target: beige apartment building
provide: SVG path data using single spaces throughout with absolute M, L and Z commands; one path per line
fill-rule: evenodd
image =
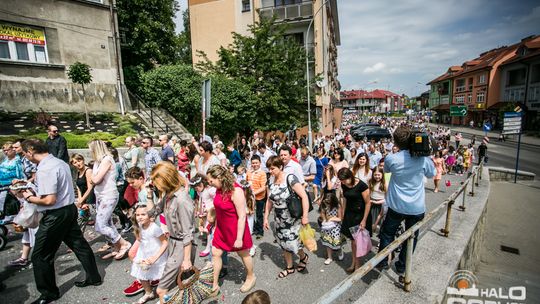
M 314 54 L 314 62 L 310 62 L 310 80 L 316 75 L 320 75 L 322 80 L 318 81 L 314 89 L 316 93 L 310 98 L 315 98 L 316 106 L 316 113 L 311 122 L 324 134 L 331 134 L 333 129 L 337 126 L 332 114 L 335 104 L 339 99 L 340 84 L 337 78 L 338 74 L 337 63 L 337 47 L 340 43 L 339 23 L 337 5 L 337 0 L 189 0 L 190 20 L 193 61 L 194 65 L 202 59 L 197 56 L 197 51 L 204 51 L 210 60 L 214 61 L 218 59 L 217 51 L 221 46 L 225 47 L 232 43 L 232 31 L 245 35 L 249 34 L 247 27 L 257 21 L 259 17 L 269 18 L 275 15 L 278 21 L 289 24 L 288 33 L 304 46 L 307 38 L 308 50 Z M 313 20 L 309 33 L 307 28 Z

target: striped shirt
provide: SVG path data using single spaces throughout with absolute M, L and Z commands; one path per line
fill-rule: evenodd
M 251 183 L 252 190 L 255 191 L 259 190 L 261 188 L 266 188 L 267 179 L 266 174 L 263 170 L 260 169 L 256 171 L 252 171 L 248 172 L 247 180 Z M 255 196 L 256 200 L 262 200 L 264 199 L 266 194 L 266 190 L 265 190 Z

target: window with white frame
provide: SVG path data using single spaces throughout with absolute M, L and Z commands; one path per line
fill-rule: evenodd
M 482 74 L 478 76 L 478 84 L 485 84 L 486 82 L 486 75 L 484 74 Z
M 476 101 L 477 103 L 481 103 L 485 102 L 485 92 L 478 92 L 476 95 Z
M 47 63 L 48 61 L 47 50 L 46 46 L 45 33 L 43 29 L 0 22 L 0 59 L 16 61 Z
M 465 100 L 465 96 L 463 95 L 457 95 L 455 101 L 456 99 L 456 104 L 463 104 Z
M 247 12 L 251 10 L 250 5 L 250 1 L 252 0 L 242 0 L 241 5 L 242 3 L 242 12 Z
M 472 94 L 468 94 L 467 99 L 468 99 L 468 103 L 472 103 Z

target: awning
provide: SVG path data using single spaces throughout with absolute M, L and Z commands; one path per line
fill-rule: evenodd
M 443 104 L 439 105 L 435 107 L 431 108 L 431 110 L 438 111 L 449 111 L 450 107 L 450 105 L 448 104 Z

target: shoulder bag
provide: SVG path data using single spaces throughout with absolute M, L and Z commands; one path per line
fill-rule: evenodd
M 302 218 L 303 213 L 302 202 L 301 198 L 298 195 L 292 188 L 289 181 L 289 177 L 293 175 L 291 174 L 290 174 L 286 177 L 286 181 L 289 192 L 289 197 L 286 199 L 287 205 L 288 210 L 292 217 L 298 219 Z M 313 210 L 313 208 L 311 200 L 309 195 L 306 190 L 306 194 L 308 198 L 309 209 L 308 212 L 312 210 Z

